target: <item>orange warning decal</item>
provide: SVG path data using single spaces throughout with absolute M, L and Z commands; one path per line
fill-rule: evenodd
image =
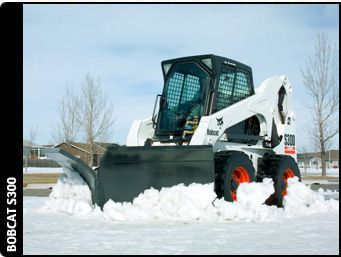
M 285 148 L 284 153 L 287 154 L 295 154 L 295 146 L 285 146 Z

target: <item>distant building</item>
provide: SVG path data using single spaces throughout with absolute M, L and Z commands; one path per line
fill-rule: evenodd
M 90 159 L 90 144 L 73 142 L 67 143 L 68 142 L 64 142 L 53 146 L 53 148 L 60 148 L 66 151 L 80 159 L 87 164 L 89 163 Z M 94 159 L 93 166 L 99 166 L 101 159 L 103 156 L 105 152 L 107 147 L 112 145 L 116 145 L 118 144 L 102 143 L 95 143 L 94 154 Z
M 42 146 L 32 142 L 26 141 L 28 140 L 23 140 L 23 168 L 25 168 L 24 172 L 27 172 L 27 167 L 59 167 L 60 165 L 52 160 L 48 159 L 42 152 L 42 149 L 48 148 L 48 146 Z
M 322 166 L 321 153 L 304 153 L 300 154 L 297 154 L 297 161 L 299 168 L 304 168 L 306 165 L 306 168 L 321 168 Z M 331 150 L 326 152 L 326 167 L 329 168 L 339 168 L 339 150 Z
M 32 159 L 46 159 L 46 157 L 42 152 L 41 150 L 45 148 L 49 148 L 47 146 L 43 146 L 36 144 L 36 143 L 25 140 L 23 140 L 23 159 L 27 159 L 25 158 Z
M 79 158 L 88 165 L 90 158 L 90 145 L 85 143 L 80 143 L 76 142 L 68 143 L 64 142 L 56 145 L 44 145 L 42 146 L 32 142 L 26 141 L 28 140 L 23 140 L 23 154 L 24 166 L 33 167 L 31 166 L 38 167 L 46 165 L 46 163 L 42 160 L 50 159 L 42 153 L 42 149 L 49 148 L 60 148 Z M 95 143 L 95 147 L 94 160 L 93 166 L 99 166 L 101 159 L 105 152 L 107 147 L 113 145 L 117 145 L 119 144 L 103 143 Z

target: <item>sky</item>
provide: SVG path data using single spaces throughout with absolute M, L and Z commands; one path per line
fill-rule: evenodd
M 109 142 L 125 144 L 130 127 L 134 120 L 144 119 L 152 115 L 156 95 L 162 93 L 163 81 L 160 61 L 185 56 L 207 54 L 213 54 L 233 59 L 252 67 L 254 82 L 256 88 L 266 79 L 273 76 L 285 74 L 293 86 L 294 98 L 294 109 L 296 113 L 296 143 L 299 150 L 302 145 L 312 146 L 314 144 L 306 138 L 304 128 L 311 118 L 302 101 L 309 100 L 300 71 L 300 67 L 304 68 L 308 59 L 313 54 L 318 32 L 325 32 L 333 43 L 339 44 L 339 5 L 334 4 L 169 4 L 24 4 L 23 13 L 23 138 L 27 140 L 30 126 L 38 126 L 38 131 L 35 143 L 43 145 L 55 143 L 51 135 L 51 122 L 57 118 L 58 112 L 57 102 L 63 97 L 67 84 L 79 89 L 87 73 L 100 80 L 101 86 L 113 104 L 115 121 Z M 339 134 L 334 139 L 333 149 L 339 149 Z M 309 151 L 315 151 L 314 147 L 310 147 Z

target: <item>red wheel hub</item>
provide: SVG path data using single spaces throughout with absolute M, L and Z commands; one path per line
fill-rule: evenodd
M 235 202 L 237 200 L 236 193 L 237 189 L 241 182 L 242 183 L 246 182 L 250 183 L 250 179 L 248 173 L 244 167 L 239 166 L 233 171 L 231 179 L 231 192 L 232 198 Z
M 282 179 L 283 186 L 285 182 L 285 186 L 283 190 L 282 191 L 282 195 L 285 196 L 287 195 L 287 190 L 288 184 L 287 182 L 288 178 L 291 178 L 295 176 L 293 171 L 290 169 L 286 169 L 283 174 Z

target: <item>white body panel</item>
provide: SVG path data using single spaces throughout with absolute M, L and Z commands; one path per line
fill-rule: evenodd
M 152 117 L 150 117 L 143 120 L 135 120 L 132 125 L 129 132 L 127 139 L 127 146 L 143 146 L 146 139 L 148 138 L 152 138 L 154 134 L 154 130 L 153 126 Z
M 267 141 L 271 141 L 272 119 L 277 127 L 277 134 L 283 138 L 278 146 L 272 149 L 277 154 L 286 154 L 295 152 L 295 154 L 289 154 L 296 159 L 296 154 L 294 143 L 295 129 L 295 114 L 292 108 L 293 95 L 292 90 L 292 86 L 285 75 L 270 78 L 264 81 L 256 91 L 255 95 L 249 97 L 243 100 L 209 116 L 202 117 L 200 122 L 198 128 L 192 138 L 190 145 L 205 145 L 210 144 L 214 146 L 215 151 L 224 150 L 234 150 L 239 144 L 229 143 L 224 137 L 224 131 L 228 128 L 254 115 L 259 118 L 261 127 L 260 136 L 264 136 Z M 277 105 L 278 101 L 278 92 L 283 84 L 286 92 L 286 96 L 283 103 L 284 112 L 286 113 L 286 119 L 285 124 L 281 124 L 280 115 Z M 251 146 L 247 148 L 259 149 L 260 148 L 265 148 L 261 145 Z M 223 124 L 219 126 L 217 119 L 222 120 Z M 291 145 L 285 145 L 285 141 L 290 141 Z M 288 123 L 288 118 L 290 121 L 290 126 Z M 290 135 L 288 140 L 286 135 Z
M 292 108 L 293 98 L 292 86 L 286 76 L 275 76 L 267 79 L 255 90 L 255 94 L 220 111 L 208 116 L 203 116 L 190 142 L 190 145 L 213 145 L 213 152 L 227 150 L 237 150 L 242 151 L 249 155 L 256 168 L 257 157 L 262 157 L 264 153 L 269 152 L 276 154 L 288 154 L 296 160 L 295 139 L 295 114 Z M 273 148 L 264 148 L 260 139 L 256 145 L 250 145 L 228 142 L 224 133 L 226 129 L 254 115 L 256 115 L 260 122 L 260 135 L 267 141 L 271 141 L 271 136 L 273 121 L 277 128 L 277 134 L 282 138 L 279 145 Z M 143 146 L 146 139 L 154 136 L 154 130 L 151 118 L 140 121 L 134 121 L 129 133 L 127 141 L 127 146 Z M 285 123 L 282 124 L 279 111 L 277 106 L 278 102 L 278 92 L 283 85 L 286 93 L 283 103 L 283 110 L 285 114 Z M 160 142 L 153 145 L 160 145 Z M 218 122 L 218 119 L 223 122 Z

